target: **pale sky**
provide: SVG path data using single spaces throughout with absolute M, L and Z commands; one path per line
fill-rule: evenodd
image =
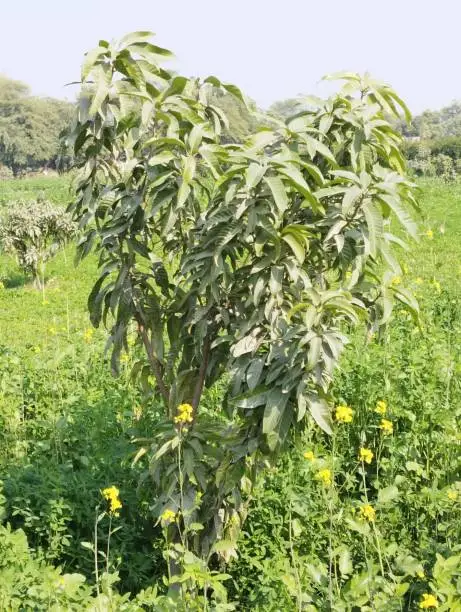
M 133 30 L 153 30 L 156 34 L 155 43 L 173 51 L 179 59 L 172 65 L 184 75 L 207 76 L 211 74 L 239 86 L 263 108 L 275 101 L 304 93 L 320 95 L 326 91 L 319 81 L 324 74 L 344 70 L 359 72 L 369 71 L 375 77 L 390 83 L 407 102 L 414 113 L 427 108 L 438 108 L 461 96 L 461 0 L 227 0 L 19 0 L 0 0 L 0 73 L 27 83 L 32 87 L 33 93 L 73 99 L 75 89 L 63 87 L 65 83 L 79 79 L 80 66 L 84 53 L 96 45 L 100 38 L 111 40 Z

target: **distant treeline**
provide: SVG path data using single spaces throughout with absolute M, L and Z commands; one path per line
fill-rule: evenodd
M 449 181 L 454 180 L 457 176 L 461 174 L 461 136 L 451 136 L 442 138 L 430 139 L 406 140 L 404 147 L 404 152 L 408 161 L 409 166 L 418 176 L 439 177 Z
M 33 171 L 55 168 L 59 153 L 63 154 L 63 158 L 69 167 L 72 162 L 72 152 L 60 150 L 60 135 L 70 123 L 73 111 L 73 103 L 57 99 L 32 96 L 29 87 L 25 84 L 0 75 L 0 179 Z M 405 138 L 404 150 L 410 166 L 417 175 L 438 176 L 450 179 L 461 173 L 461 102 L 454 102 L 438 111 L 426 111 L 414 118 L 410 127 L 403 120 L 396 125 Z M 308 103 L 302 96 L 273 103 L 267 112 L 260 111 L 253 102 L 249 101 L 249 108 L 230 94 L 215 93 L 211 102 L 222 109 L 228 120 L 228 126 L 222 135 L 226 142 L 239 142 L 262 126 L 270 126 L 275 118 L 283 119 L 305 109 Z
M 412 160 L 416 159 L 420 153 L 422 148 L 427 150 L 432 155 L 445 155 L 454 160 L 461 159 L 461 136 L 452 136 L 448 137 L 430 140 L 408 140 L 405 142 L 404 149 L 407 159 Z
M 406 139 L 404 150 L 410 167 L 417 175 L 441 177 L 445 180 L 454 180 L 461 172 L 461 102 L 456 101 L 438 111 L 426 111 L 414 118 L 411 125 L 407 125 L 402 121 L 398 127 Z
M 32 171 L 44 168 L 54 168 L 59 149 L 59 136 L 61 132 L 69 122 L 73 107 L 71 103 L 61 100 L 32 96 L 29 87 L 24 83 L 0 76 L 0 176 L 17 175 L 25 171 Z

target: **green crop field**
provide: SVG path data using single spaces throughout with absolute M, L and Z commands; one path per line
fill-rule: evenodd
M 239 538 L 238 554 L 226 565 L 228 600 L 237 602 L 237 610 L 414 610 L 431 601 L 426 595 L 436 593 L 446 610 L 458 610 L 461 555 L 461 298 L 461 184 L 429 180 L 419 183 L 419 240 L 401 255 L 404 273 L 393 281 L 412 290 L 420 303 L 420 324 L 398 306 L 388 327 L 372 336 L 359 326 L 341 361 L 333 392 L 336 404 L 352 409 L 339 414 L 332 437 L 325 434 L 313 424 L 290 438 L 288 451 L 259 480 L 251 502 L 251 511 Z M 113 378 L 104 351 L 107 331 L 93 329 L 89 322 L 86 301 L 98 274 L 95 255 L 74 268 L 74 246 L 67 246 L 47 265 L 45 291 L 37 291 L 9 256 L 0 254 L 0 513 L 9 527 L 0 532 L 0 610 L 154 609 L 155 589 L 165 572 L 161 526 L 153 520 L 150 485 L 143 475 L 149 466 L 144 457 L 132 464 L 142 439 L 148 439 L 158 416 L 158 401 L 130 381 L 134 355 L 122 356 L 121 376 Z M 39 191 L 59 206 L 69 202 L 69 181 L 62 178 L 43 178 L 0 182 L 0 206 L 37 196 Z M 117 486 L 122 506 L 119 516 L 102 518 L 99 527 L 99 572 L 107 570 L 102 607 L 92 607 L 95 579 L 95 520 L 104 508 L 102 489 Z M 220 388 L 207 391 L 204 402 L 211 412 L 221 403 Z M 50 607 L 36 608 L 34 601 L 50 601 Z M 107 533 L 114 529 L 108 551 Z

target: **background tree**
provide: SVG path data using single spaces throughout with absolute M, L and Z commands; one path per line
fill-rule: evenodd
M 223 111 L 227 123 L 224 127 L 221 138 L 222 142 L 231 143 L 241 142 L 261 128 L 273 126 L 274 122 L 270 115 L 257 108 L 256 104 L 252 101 L 248 99 L 243 100 L 230 93 L 225 90 L 219 90 L 211 92 L 210 102 Z
M 417 230 L 406 209 L 416 206 L 399 147 L 401 140 L 385 118 L 407 109 L 392 89 L 356 75 L 342 75 L 347 85 L 340 93 L 271 130 L 266 128 L 241 143 L 223 144 L 220 139 L 228 120 L 212 100 L 223 90 L 244 101 L 239 89 L 211 77 L 202 81 L 171 75 L 159 62 L 171 53 L 152 44 L 149 33 L 137 32 L 111 46 L 104 41 L 85 57 L 81 80 L 88 95 L 81 99 L 69 140 L 81 161 L 72 213 L 86 232 L 79 246 L 80 258 L 97 248 L 101 273 L 88 300 L 93 325 L 108 324 L 114 373 L 132 332 L 138 358 L 133 371 L 149 390 L 151 376 L 156 382 L 151 390 L 164 405 L 150 445 L 140 449 L 137 458 L 150 454 L 150 474 L 156 490 L 155 514 L 162 521 L 169 547 L 166 555 L 183 570 L 183 590 L 197 583 L 207 590 L 206 566 L 215 552 L 226 559 L 235 553 L 236 538 L 247 513 L 252 486 L 264 463 L 282 449 L 288 433 L 311 417 L 327 432 L 331 431 L 329 388 L 350 325 L 365 317 L 375 327 L 388 321 L 395 297 L 417 313 L 417 306 L 409 292 L 392 280 L 401 270 L 391 250 L 392 243 L 403 244 L 389 229 L 394 217 L 414 236 Z M 218 384 L 224 389 L 221 411 L 206 411 L 202 393 Z
M 23 169 L 29 168 L 34 169 L 54 165 L 58 153 L 59 137 L 61 132 L 69 122 L 72 114 L 72 105 L 67 102 L 50 98 L 31 97 L 28 86 L 20 82 L 11 80 L 0 76 L 0 163 L 8 167 L 16 174 Z
M 299 112 L 306 110 L 307 104 L 299 97 L 277 101 L 270 106 L 268 110 L 269 113 L 281 118 L 286 119 L 293 116 Z

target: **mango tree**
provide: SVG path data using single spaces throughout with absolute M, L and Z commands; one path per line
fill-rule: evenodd
M 215 552 L 225 560 L 236 553 L 236 539 L 247 512 L 247 503 L 258 473 L 282 448 L 289 433 L 313 418 L 326 433 L 331 431 L 330 383 L 351 326 L 364 319 L 375 328 L 388 321 L 395 297 L 416 313 L 417 305 L 407 290 L 392 281 L 401 271 L 392 246 L 406 246 L 390 229 L 400 224 L 413 236 L 417 229 L 407 210 L 417 207 L 399 148 L 401 140 L 388 121 L 408 109 L 391 88 L 355 74 L 338 75 L 347 84 L 329 100 L 309 100 L 307 110 L 252 135 L 242 144 L 223 144 L 221 136 L 227 124 L 224 112 L 212 103 L 218 89 L 245 101 L 239 89 L 212 76 L 203 80 L 174 75 L 161 64 L 171 53 L 152 44 L 149 32 L 137 32 L 112 45 L 104 41 L 86 56 L 82 71 L 82 92 L 70 140 L 81 166 L 72 213 L 85 233 L 79 245 L 80 258 L 97 249 L 100 274 L 88 300 L 92 324 L 109 326 L 112 370 L 118 372 L 121 353 L 129 350 L 133 328 L 136 360 L 133 372 L 162 405 L 151 443 L 142 447 L 135 458 L 146 455 L 155 492 L 154 512 L 164 527 L 169 544 L 170 568 L 187 591 L 189 577 L 205 589 L 211 579 L 206 567 Z M 220 402 L 208 400 L 213 387 Z M 215 577 L 213 587 L 218 593 L 221 576 Z

